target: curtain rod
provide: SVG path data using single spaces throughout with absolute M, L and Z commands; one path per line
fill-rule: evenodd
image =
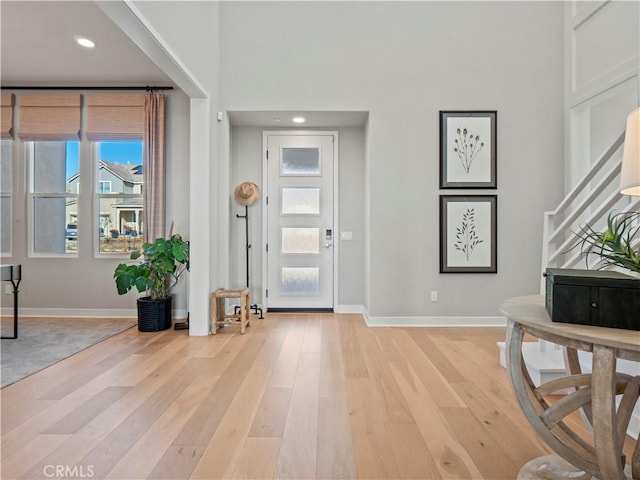
M 150 92 L 156 91 L 173 90 L 174 87 L 170 86 L 134 86 L 130 87 L 124 86 L 48 86 L 0 86 L 0 90 L 102 90 L 104 91 L 143 90 Z

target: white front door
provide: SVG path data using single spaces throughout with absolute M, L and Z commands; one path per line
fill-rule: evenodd
M 335 133 L 321 132 L 310 134 L 300 134 L 265 132 L 266 192 L 266 280 L 263 294 L 268 309 L 333 309 L 334 259 L 334 162 Z

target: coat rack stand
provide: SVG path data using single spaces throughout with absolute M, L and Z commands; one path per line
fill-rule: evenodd
M 246 267 L 246 285 L 250 290 L 249 263 L 250 256 L 249 254 L 251 246 L 249 242 L 248 206 L 245 205 L 245 215 L 236 214 L 236 218 L 240 218 L 245 220 L 245 233 Z M 259 314 L 259 319 L 264 319 L 263 313 L 263 309 L 256 304 L 252 304 L 250 308 L 254 313 Z M 239 313 L 240 307 L 236 306 L 235 309 L 235 313 Z
M 22 265 L 0 265 L 0 279 L 3 281 L 10 281 L 13 287 L 12 294 L 13 292 L 13 334 L 10 336 L 1 336 L 2 339 L 18 339 L 18 296 L 19 290 L 18 290 L 21 280 L 22 271 L 21 269 Z

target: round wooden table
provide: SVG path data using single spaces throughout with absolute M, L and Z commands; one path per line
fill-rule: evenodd
M 506 346 L 507 366 L 516 397 L 526 417 L 541 438 L 563 459 L 577 469 L 565 468 L 566 464 L 547 457 L 531 462 L 520 473 L 519 479 L 532 478 L 554 479 L 559 478 L 588 479 L 592 476 L 605 480 L 622 480 L 627 478 L 640 479 L 640 442 L 636 443 L 634 454 L 630 460 L 623 456 L 622 449 L 632 412 L 640 394 L 640 377 L 616 372 L 617 358 L 640 362 L 640 333 L 636 331 L 552 322 L 545 308 L 544 296 L 525 296 L 507 300 L 500 309 L 508 319 Z M 522 342 L 525 333 L 564 346 L 569 375 L 536 387 L 531 380 L 522 356 Z M 563 418 L 579 409 L 593 430 L 593 441 L 583 439 L 565 424 Z M 577 350 L 592 352 L 592 371 L 589 375 L 581 372 Z M 552 404 L 548 402 L 549 395 L 563 395 Z M 615 395 L 623 395 L 616 411 Z

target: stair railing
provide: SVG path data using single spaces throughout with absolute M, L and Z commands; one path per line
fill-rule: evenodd
M 555 210 L 544 213 L 542 260 L 542 273 L 549 267 L 562 268 L 585 268 L 578 265 L 584 259 L 576 245 L 579 241 L 578 233 L 583 225 L 588 224 L 596 230 L 600 224 L 604 227 L 607 215 L 614 210 L 620 212 L 635 211 L 640 208 L 640 197 L 631 197 L 620 194 L 617 180 L 620 174 L 622 159 L 621 151 L 624 141 L 624 130 L 613 143 L 599 158 L 575 187 L 568 193 Z M 544 280 L 541 276 L 541 293 L 544 293 Z M 597 263 L 597 259 L 585 266 L 592 267 Z

